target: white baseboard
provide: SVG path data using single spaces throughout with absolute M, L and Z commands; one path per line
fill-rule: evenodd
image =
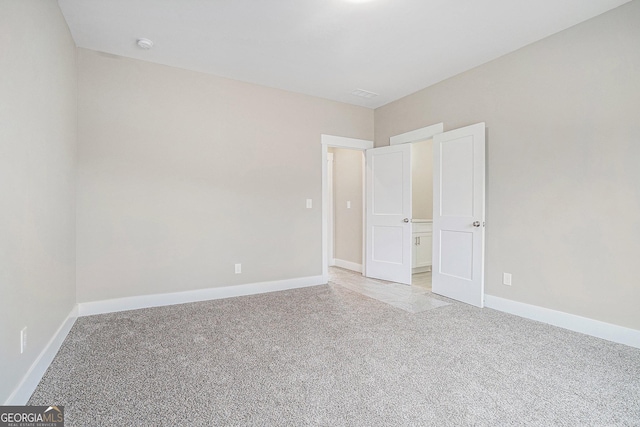
M 289 279 L 222 287 L 171 293 L 155 294 L 96 301 L 79 303 L 79 316 L 85 316 L 138 309 L 218 299 L 257 294 L 327 284 L 322 275 Z
M 75 304 L 71 311 L 33 363 L 18 385 L 4 403 L 4 405 L 25 405 L 35 390 L 46 371 L 53 360 L 70 330 L 78 317 L 78 306 Z
M 600 321 L 579 316 L 542 307 L 519 302 L 485 294 L 485 306 L 494 309 L 526 318 L 538 321 L 585 334 L 637 348 L 640 348 L 640 331 L 633 329 L 607 323 Z
M 362 266 L 363 265 L 352 262 L 339 259 L 334 259 L 334 265 L 342 268 L 347 269 L 361 273 L 362 273 Z

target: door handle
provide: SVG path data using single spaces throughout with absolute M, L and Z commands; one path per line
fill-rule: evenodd
M 475 227 L 480 227 L 480 223 L 481 225 L 480 221 L 474 221 L 472 225 Z
M 409 223 L 410 222 L 409 218 L 404 218 L 403 221 L 405 223 Z

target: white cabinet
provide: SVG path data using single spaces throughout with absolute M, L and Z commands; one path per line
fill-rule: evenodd
M 413 272 L 418 272 L 429 271 L 432 264 L 432 221 L 421 220 L 414 220 L 412 238 L 413 236 L 412 257 L 412 264 Z

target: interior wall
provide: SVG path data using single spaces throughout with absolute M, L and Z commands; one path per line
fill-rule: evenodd
M 363 171 L 362 167 L 363 159 L 362 151 L 334 147 L 334 225 L 335 232 L 334 249 L 334 258 L 362 265 L 363 233 Z M 347 202 L 350 202 L 350 208 L 347 207 Z
M 321 275 L 321 133 L 364 139 L 373 139 L 373 110 L 222 78 L 206 74 L 79 49 L 79 150 L 77 220 L 77 281 L 79 302 Z M 242 263 L 242 274 L 234 274 L 234 263 Z M 313 208 L 306 209 L 306 199 L 312 199 Z
M 443 121 L 447 130 L 484 121 L 487 126 L 487 172 L 486 293 L 492 295 L 557 310 L 639 330 L 640 273 L 636 266 L 640 255 L 640 166 L 639 120 L 640 98 L 640 1 L 633 1 L 602 15 L 380 108 L 375 111 L 375 146 L 388 145 L 390 136 Z M 502 272 L 513 273 L 513 286 L 502 286 Z
M 411 169 L 412 179 L 412 219 L 433 219 L 433 139 L 412 143 L 411 155 L 412 171 Z
M 0 339 L 0 402 L 5 402 L 57 330 L 71 312 L 75 302 L 75 185 L 77 104 L 75 46 L 56 0 L 0 0 L 0 198 L 2 205 L 0 212 Z M 20 330 L 27 326 L 27 346 L 24 353 L 20 355 Z

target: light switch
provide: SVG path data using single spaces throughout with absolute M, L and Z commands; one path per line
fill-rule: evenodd
M 350 209 L 351 207 L 351 201 L 347 201 L 347 209 Z
M 307 209 L 311 209 L 312 207 L 312 199 L 306 199 L 306 207 Z

